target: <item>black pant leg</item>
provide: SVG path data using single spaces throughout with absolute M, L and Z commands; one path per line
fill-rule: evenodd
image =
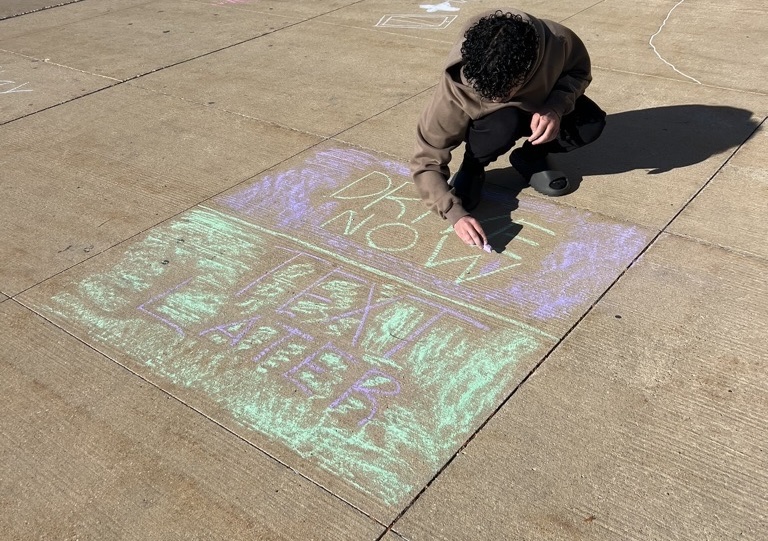
M 576 100 L 574 111 L 562 117 L 560 131 L 556 140 L 551 143 L 549 151 L 557 153 L 568 152 L 584 146 L 593 142 L 600 136 L 606 124 L 606 113 L 589 98 L 583 95 Z
M 468 155 L 484 167 L 511 149 L 520 138 L 531 135 L 530 125 L 532 114 L 515 107 L 507 107 L 471 122 L 466 137 Z M 549 153 L 558 153 L 569 152 L 593 142 L 600 136 L 605 126 L 606 113 L 589 98 L 583 95 L 576 100 L 574 110 L 562 118 L 560 131 L 556 139 L 543 145 L 524 145 L 525 150 L 536 157 L 542 157 Z
M 466 147 L 469 155 L 473 157 L 484 167 L 494 161 L 513 147 L 518 139 L 530 134 L 530 128 L 531 114 L 514 107 L 506 107 L 471 122 L 466 135 Z

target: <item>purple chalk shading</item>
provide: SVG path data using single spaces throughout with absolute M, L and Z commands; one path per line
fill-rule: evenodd
M 289 333 L 284 335 L 278 340 L 274 342 L 257 354 L 251 358 L 252 362 L 259 363 L 265 355 L 287 340 L 292 337 L 299 337 L 309 342 L 315 341 L 313 337 L 296 328 L 281 324 L 281 327 Z
M 170 289 L 152 298 L 146 302 L 138 306 L 137 309 L 149 315 L 158 319 L 172 328 L 181 336 L 186 336 L 182 328 L 168 319 L 146 308 L 146 306 L 166 297 L 175 291 L 179 289 L 191 281 L 194 278 L 189 278 Z
M 406 178 L 410 177 L 410 170 L 408 166 L 402 163 L 385 160 L 379 162 L 381 166 L 386 169 L 395 174 Z
M 502 265 L 502 261 L 499 259 L 495 259 L 484 265 L 479 269 L 478 274 L 487 274 L 498 270 Z
M 256 316 L 245 320 L 232 322 L 216 326 L 205 330 L 199 333 L 200 337 L 212 332 L 219 332 L 230 338 L 230 346 L 236 346 L 249 331 L 258 320 L 261 319 L 261 316 Z M 228 329 L 245 324 L 245 326 L 239 333 L 235 334 L 230 333 Z
M 317 225 L 332 217 L 338 207 L 338 203 L 329 201 L 315 208 L 311 203 L 315 192 L 329 192 L 340 188 L 356 173 L 362 176 L 373 166 L 381 167 L 385 165 L 373 155 L 355 149 L 337 149 L 321 152 L 307 160 L 304 167 L 265 177 L 247 188 L 236 193 L 221 197 L 217 201 L 238 212 L 257 217 L 261 214 L 276 216 L 278 226 L 285 227 L 307 222 Z M 389 161 L 395 166 L 397 174 L 408 169 Z
M 293 377 L 302 367 L 306 366 L 313 372 L 317 374 L 323 374 L 326 370 L 312 362 L 317 354 L 313 354 L 305 359 L 300 363 L 283 374 L 284 377 L 296 385 L 308 396 L 312 396 L 314 393 L 305 385 Z
M 561 243 L 551 254 L 544 258 L 537 273 L 520 276 L 504 293 L 513 296 L 520 302 L 530 307 L 532 316 L 541 319 L 562 317 L 575 307 L 584 303 L 605 288 L 621 269 L 628 265 L 647 242 L 647 235 L 636 227 L 613 224 L 589 223 L 582 221 L 573 227 L 571 236 L 579 240 Z

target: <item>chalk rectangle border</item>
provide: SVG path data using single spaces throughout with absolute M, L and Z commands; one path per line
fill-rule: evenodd
M 380 28 L 419 29 L 429 29 L 438 30 L 446 28 L 457 18 L 457 15 L 408 14 L 394 14 L 390 15 L 385 15 L 376 23 L 375 27 Z

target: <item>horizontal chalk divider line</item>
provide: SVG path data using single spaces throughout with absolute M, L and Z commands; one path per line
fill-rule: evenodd
M 260 232 L 277 238 L 286 239 L 300 245 L 351 266 L 403 285 L 416 291 L 425 296 L 434 298 L 446 303 L 452 304 L 464 309 L 472 311 L 500 322 L 508 324 L 551 340 L 556 341 L 560 338 L 527 324 L 492 311 L 439 294 L 419 286 L 409 281 L 371 266 L 323 248 L 286 233 L 275 231 L 209 207 L 199 206 L 202 210 L 223 216 Z

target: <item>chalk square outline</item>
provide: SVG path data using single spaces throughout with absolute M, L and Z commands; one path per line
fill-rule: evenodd
M 459 15 L 407 14 L 394 14 L 392 15 L 384 15 L 377 23 L 374 27 L 385 28 L 418 29 L 443 29 L 449 26 Z M 433 21 L 440 21 L 436 23 Z

